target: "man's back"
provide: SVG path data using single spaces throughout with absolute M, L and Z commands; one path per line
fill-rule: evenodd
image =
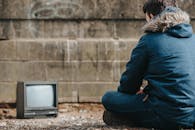
M 150 33 L 145 36 L 144 37 L 147 48 L 148 56 L 149 61 L 147 71 L 145 75 L 145 79 L 149 81 L 149 86 L 145 89 L 146 93 L 150 95 L 149 99 L 148 99 L 152 106 L 154 106 L 154 110 L 161 116 L 177 122 L 180 124 L 192 124 L 194 121 L 195 115 L 193 115 L 195 106 L 195 37 L 192 33 L 192 27 L 188 24 L 179 24 L 172 28 L 171 28 L 164 33 Z

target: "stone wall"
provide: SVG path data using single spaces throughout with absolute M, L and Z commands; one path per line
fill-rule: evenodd
M 16 94 L 16 87 L 17 81 L 57 81 L 59 85 L 59 102 L 99 102 L 104 91 L 116 89 L 121 74 L 125 68 L 125 64 L 129 58 L 130 53 L 140 37 L 143 33 L 140 28 L 144 25 L 145 21 L 142 11 L 143 0 L 56 0 L 0 0 L 0 102 L 15 102 Z M 191 14 L 192 20 L 192 24 L 195 25 L 194 0 L 179 0 L 179 5 L 184 9 Z

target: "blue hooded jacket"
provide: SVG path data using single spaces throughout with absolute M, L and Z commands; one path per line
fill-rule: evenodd
M 139 91 L 143 79 L 148 80 L 148 86 L 145 87 L 144 92 L 149 95 L 148 99 L 146 100 L 152 107 L 155 113 L 156 113 L 162 118 L 170 121 L 182 126 L 187 126 L 192 127 L 195 123 L 195 37 L 193 33 L 192 27 L 190 24 L 183 22 L 170 27 L 165 28 L 165 31 L 161 30 L 156 31 L 148 29 L 151 32 L 146 33 L 140 40 L 136 47 L 134 49 L 132 53 L 130 61 L 126 64 L 126 71 L 122 74 L 118 91 L 130 94 L 136 94 L 137 91 Z M 162 15 L 155 19 L 160 19 L 165 15 L 169 15 L 165 12 L 162 17 Z M 156 20 L 152 25 L 156 24 L 158 20 Z M 170 12 L 173 13 L 179 13 L 178 12 Z M 183 11 L 184 15 L 187 14 Z M 159 30 L 159 24 L 157 28 Z

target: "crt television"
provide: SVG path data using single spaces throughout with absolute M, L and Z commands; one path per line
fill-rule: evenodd
M 25 118 L 44 117 L 52 116 L 56 117 L 58 113 L 58 104 L 57 87 L 57 83 L 55 82 L 37 82 L 33 81 L 35 82 L 18 82 L 17 87 L 17 98 L 16 100 L 17 118 Z

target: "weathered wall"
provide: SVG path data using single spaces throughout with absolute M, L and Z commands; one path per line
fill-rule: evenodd
M 101 97 L 106 90 L 116 89 L 121 74 L 124 70 L 125 64 L 129 58 L 130 53 L 142 33 L 140 29 L 145 23 L 142 11 L 143 0 L 57 0 L 0 0 L 0 102 L 14 102 L 17 81 L 38 81 L 42 80 L 51 81 L 58 81 L 59 87 L 59 98 L 61 102 L 99 102 Z M 194 7 L 195 1 L 193 0 L 179 0 L 179 5 L 191 14 L 192 19 L 195 19 Z M 194 20 L 191 24 L 195 25 Z

